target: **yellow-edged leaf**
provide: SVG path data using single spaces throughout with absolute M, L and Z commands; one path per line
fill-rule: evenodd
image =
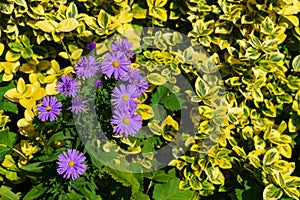
M 166 125 L 172 126 L 175 130 L 179 130 L 179 126 L 177 121 L 175 121 L 169 114 L 166 119 L 162 122 L 161 127 L 163 130 Z
M 35 28 L 36 27 L 40 29 L 45 32 L 50 33 L 56 30 L 56 29 L 58 25 L 58 23 L 53 20 L 42 20 L 44 21 L 39 21 L 35 24 Z
M 139 104 L 137 107 L 137 114 L 138 112 L 141 116 L 143 120 L 147 120 L 152 118 L 154 115 L 154 113 L 151 106 L 144 104 Z
M 162 85 L 166 83 L 166 79 L 161 75 L 157 73 L 151 73 L 147 75 L 147 78 L 149 82 L 155 85 Z
M 3 43 L 0 43 L 0 56 L 3 54 L 5 46 Z
M 79 59 L 83 51 L 83 49 L 78 49 L 74 51 L 73 51 L 71 55 L 71 58 L 75 60 Z
M 26 88 L 24 79 L 22 77 L 20 78 L 19 79 L 17 83 L 17 92 L 22 93 L 24 93 Z
M 21 56 L 22 55 L 18 52 L 14 52 L 10 50 L 9 49 L 6 53 L 5 58 L 6 61 L 10 62 L 14 62 L 18 60 L 19 60 L 19 59 Z
M 79 22 L 76 19 L 72 18 L 67 18 L 69 19 L 65 19 L 60 22 L 57 27 L 57 31 L 60 32 L 70 32 L 77 28 L 79 26 Z

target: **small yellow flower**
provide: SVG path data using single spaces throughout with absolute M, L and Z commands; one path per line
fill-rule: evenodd
M 30 144 L 28 140 L 21 140 L 21 149 L 22 151 L 25 155 L 26 156 L 30 158 L 28 159 L 32 159 L 33 158 L 33 154 L 37 153 L 38 151 L 38 150 L 37 146 L 32 146 L 34 145 Z

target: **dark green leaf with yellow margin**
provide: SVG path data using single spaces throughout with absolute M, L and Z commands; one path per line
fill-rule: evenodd
M 266 186 L 263 192 L 263 198 L 266 199 L 272 199 L 270 198 L 279 199 L 283 194 L 283 192 L 281 188 L 279 188 L 273 184 L 270 184 Z

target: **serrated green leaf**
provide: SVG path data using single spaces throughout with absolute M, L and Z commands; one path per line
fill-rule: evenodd
M 17 114 L 18 114 L 18 109 L 17 104 L 10 101 L 5 100 L 7 99 L 3 99 L 1 100 L 0 101 L 0 110 L 3 110 L 7 112 L 11 112 Z
M 168 97 L 163 98 L 162 102 L 167 109 L 171 111 L 177 111 L 182 109 L 183 107 L 184 100 L 180 97 L 179 96 L 174 94 L 171 94 L 167 96 Z
M 158 182 L 168 182 L 172 180 L 176 174 L 176 172 L 175 168 L 174 168 L 170 170 L 166 172 L 167 171 L 162 170 L 158 170 L 151 173 L 145 174 L 145 177 L 149 178 L 150 180 L 154 180 Z
M 130 187 L 131 185 L 132 191 L 133 193 L 138 192 L 140 187 L 140 184 L 134 176 L 133 173 L 125 172 L 113 169 L 105 166 L 103 170 L 110 174 L 114 180 L 115 179 L 118 182 L 123 183 L 121 184 L 127 187 Z
M 171 90 L 164 86 L 158 86 L 156 91 L 152 96 L 151 101 L 151 105 L 159 104 L 163 98 L 167 96 L 170 91 Z
M 147 194 L 143 194 L 145 193 L 139 191 L 139 192 L 134 193 L 132 196 L 132 200 L 150 200 L 150 198 Z
M 1 131 L 0 132 L 0 160 L 3 160 L 4 156 L 10 153 L 11 152 L 14 145 L 17 139 L 17 135 L 15 133 L 11 132 L 10 132 L 6 129 Z
M 154 200 L 184 200 L 182 199 L 188 200 L 192 198 L 193 196 L 193 192 L 189 190 L 181 190 L 178 188 L 179 186 L 180 179 L 176 178 L 175 178 L 170 181 L 170 182 L 163 184 L 157 184 L 154 186 L 153 197 Z

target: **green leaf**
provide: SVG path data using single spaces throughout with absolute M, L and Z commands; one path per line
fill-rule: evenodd
M 172 180 L 176 175 L 176 171 L 174 167 L 173 169 L 172 169 L 167 172 L 166 172 L 163 170 L 158 170 L 151 173 L 145 174 L 145 177 L 150 178 L 148 179 L 154 180 L 158 182 L 168 182 Z
M 23 200 L 27 200 L 38 199 L 38 197 L 39 197 L 49 189 L 42 185 L 44 184 L 40 183 L 40 184 L 39 184 L 35 186 L 24 196 Z
M 134 176 L 133 173 L 125 172 L 113 169 L 105 166 L 103 170 L 110 174 L 114 180 L 115 179 L 118 182 L 123 183 L 121 184 L 127 187 L 131 186 L 132 190 L 133 193 L 138 192 L 140 187 L 140 184 Z
M 153 197 L 154 200 L 187 200 L 192 199 L 193 195 L 193 191 L 187 190 L 181 190 L 178 188 L 179 186 L 180 179 L 176 178 L 173 179 L 167 183 L 163 184 L 157 184 L 154 186 Z
M 164 86 L 158 86 L 156 91 L 152 96 L 151 101 L 151 105 L 159 104 L 163 98 L 167 96 L 170 91 L 171 90 Z
M 63 131 L 60 132 L 56 133 L 50 137 L 49 142 L 48 140 L 48 144 L 51 144 L 52 142 L 62 140 L 73 139 L 73 138 L 70 134 L 69 132 L 68 134 L 63 132 Z
M 5 100 L 7 99 L 3 99 L 1 100 L 0 101 L 0 110 L 3 110 L 7 112 L 11 112 L 17 114 L 18 114 L 18 109 L 17 104 L 10 101 Z
M 11 191 L 11 188 L 10 188 L 6 186 L 2 185 L 0 189 L 0 194 L 1 200 L 19 200 L 20 198 L 20 196 L 16 194 Z
M 4 95 L 6 92 L 7 91 L 10 89 L 14 88 L 15 87 L 14 82 L 13 80 L 11 81 L 7 83 L 8 82 L 2 83 L 7 85 L 1 86 L 0 87 L 0 100 L 2 100 L 4 96 Z M 0 84 L 2 81 L 2 77 L 0 77 Z M 2 73 L 1 75 L 3 75 Z M 0 105 L 1 107 L 1 103 Z
M 150 197 L 146 194 L 143 193 L 139 191 L 139 192 L 133 194 L 132 196 L 132 200 L 150 200 Z
M 9 132 L 8 129 L 7 129 L 0 131 L 0 160 L 3 160 L 4 156 L 10 153 L 11 152 L 14 145 L 17 139 L 17 134 L 13 133 L 14 132 Z
M 171 111 L 177 111 L 182 109 L 183 107 L 184 100 L 180 97 L 178 96 L 180 95 L 171 94 L 167 96 L 168 97 L 163 98 L 162 102 L 167 109 Z
M 43 166 L 38 166 L 42 163 L 40 162 L 35 162 L 37 163 L 28 164 L 20 167 L 20 169 L 21 169 L 28 172 L 35 172 L 37 173 L 42 172 Z
M 258 181 L 251 179 L 249 176 L 247 180 L 244 180 L 244 189 L 235 189 L 236 196 L 238 200 L 262 199 L 262 194 L 263 188 L 261 184 Z
M 235 189 L 235 193 L 237 200 L 244 200 L 242 194 L 243 196 L 243 194 L 245 190 L 243 189 Z

